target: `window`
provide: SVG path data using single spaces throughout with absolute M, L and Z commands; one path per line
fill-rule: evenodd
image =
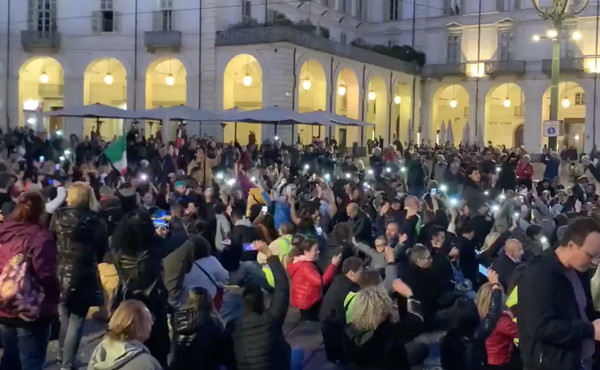
M 100 11 L 94 11 L 91 18 L 92 22 L 92 28 L 93 32 L 98 33 L 111 33 L 118 32 L 119 26 L 119 12 L 114 11 L 113 4 L 113 0 L 100 0 Z
M 464 13 L 463 1 L 461 0 L 444 0 L 443 5 L 443 15 L 448 16 L 452 16 L 459 15 Z
M 28 29 L 33 30 L 43 32 L 57 31 L 56 12 L 56 0 L 29 0 L 28 7 Z
M 252 2 L 247 0 L 243 0 L 242 5 L 242 21 L 244 22 L 248 22 L 251 20 L 252 16 Z
M 585 105 L 585 93 L 581 92 L 577 93 L 575 93 L 575 105 Z
M 173 23 L 173 19 L 172 0 L 160 0 L 160 10 L 153 12 L 153 27 L 154 31 L 170 31 L 174 30 Z
M 401 18 L 400 15 L 400 8 L 403 4 L 398 0 L 390 0 L 389 3 L 389 20 L 398 20 Z
M 498 56 L 500 61 L 509 61 L 513 59 L 512 46 L 513 46 L 514 36 L 513 31 L 501 31 L 499 34 L 499 44 L 498 51 L 499 55 Z
M 367 7 L 364 6 L 363 0 L 357 0 L 357 10 L 356 14 L 357 18 L 365 20 L 367 19 L 367 15 L 366 13 Z
M 462 58 L 461 51 L 461 36 L 458 34 L 452 34 L 448 36 L 447 45 L 447 64 L 457 64 L 461 63 Z

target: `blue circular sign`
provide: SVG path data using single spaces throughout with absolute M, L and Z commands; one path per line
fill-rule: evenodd
M 553 127 L 548 127 L 547 131 L 549 135 L 553 135 L 556 134 L 556 129 Z

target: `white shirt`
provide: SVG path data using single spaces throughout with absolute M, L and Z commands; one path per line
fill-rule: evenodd
M 208 277 L 197 265 L 201 266 L 212 278 L 219 287 L 223 287 L 229 279 L 229 275 L 218 260 L 218 259 L 213 256 L 206 257 L 196 260 L 192 266 L 191 271 L 185 275 L 183 284 L 184 292 L 186 293 L 191 289 L 195 287 L 202 287 L 208 291 L 212 298 L 216 297 L 217 288 Z M 182 295 L 184 298 L 187 294 Z

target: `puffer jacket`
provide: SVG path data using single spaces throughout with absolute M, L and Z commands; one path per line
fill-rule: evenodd
M 225 336 L 228 343 L 227 350 L 232 351 L 225 359 L 229 361 L 227 368 L 239 370 L 289 370 L 291 361 L 291 348 L 283 333 L 282 327 L 289 307 L 290 287 L 283 267 L 277 256 L 272 256 L 267 259 L 267 264 L 272 271 L 276 282 L 271 305 L 260 312 L 246 310 L 239 319 L 228 321 L 225 332 Z
M 50 229 L 54 234 L 57 242 L 58 256 L 58 274 L 61 290 L 61 301 L 65 303 L 67 307 L 75 312 L 80 311 L 84 314 L 90 306 L 101 305 L 103 299 L 98 272 L 98 262 L 102 262 L 107 246 L 108 236 L 104 222 L 99 218 L 97 214 L 86 208 L 62 208 L 56 212 L 51 222 Z
M 40 308 L 39 316 L 40 320 L 49 320 L 53 316 L 57 314 L 57 306 L 59 299 L 59 286 L 56 274 L 57 265 L 56 256 L 56 246 L 51 234 L 40 226 L 36 224 L 25 223 L 9 220 L 0 225 L 0 269 L 25 246 L 30 254 L 31 261 L 30 266 L 33 274 L 37 277 L 39 282 L 43 289 L 45 295 Z M 28 323 L 19 318 L 13 316 L 8 312 L 0 310 L 0 322 L 8 325 L 21 326 L 27 325 Z
M 288 264 L 287 268 L 291 281 L 291 305 L 296 308 L 304 310 L 310 309 L 322 298 L 323 292 L 323 287 L 329 285 L 334 279 L 337 267 L 333 264 L 329 265 L 322 277 L 314 262 L 306 261 L 299 261 Z

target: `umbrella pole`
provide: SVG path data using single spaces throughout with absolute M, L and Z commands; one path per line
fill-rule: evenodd
M 278 130 L 278 125 L 277 121 L 274 125 L 274 135 L 277 136 Z
M 237 142 L 237 132 L 238 122 L 234 122 L 234 142 Z
M 96 120 L 96 133 L 99 138 L 101 138 L 100 131 L 101 122 L 99 117 L 97 117 Z

